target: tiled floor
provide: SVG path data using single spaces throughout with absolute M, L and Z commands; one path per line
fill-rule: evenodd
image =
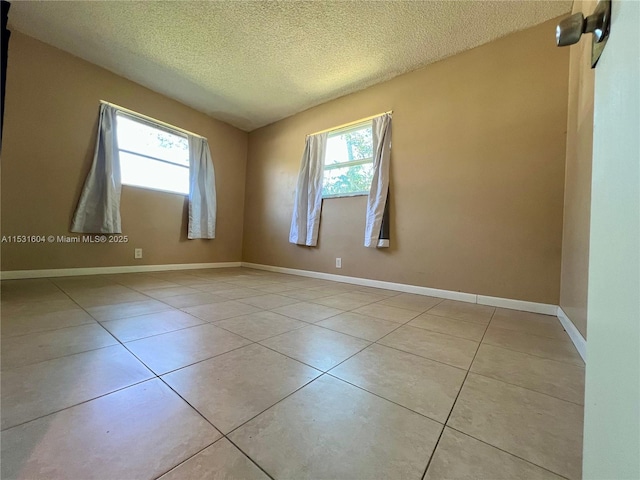
M 524 479 L 581 478 L 584 365 L 558 321 L 552 317 L 307 278 L 238 268 L 226 269 L 9 281 L 2 282 L 2 429 L 1 475 L 3 479 L 190 479 L 213 478 L 248 479 Z

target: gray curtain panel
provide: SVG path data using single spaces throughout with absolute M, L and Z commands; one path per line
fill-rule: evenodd
M 207 139 L 189 135 L 189 177 L 190 181 L 188 239 L 195 239 L 203 238 L 210 239 L 215 238 L 216 216 L 217 203 L 216 199 L 215 172 Z
M 92 167 L 86 179 L 72 222 L 71 231 L 79 233 L 104 233 L 111 234 L 122 233 L 120 211 L 121 179 L 116 130 L 116 115 L 117 109 L 105 104 L 101 104 L 100 108 L 97 138 Z
M 295 196 L 293 213 L 289 238 L 290 243 L 309 246 L 316 246 L 317 242 L 322 203 L 322 188 L 324 164 L 324 158 L 328 132 L 307 136 L 304 153 L 302 157 Z
M 370 190 L 368 197 L 366 218 L 364 247 L 389 247 L 389 217 L 388 201 L 390 157 L 391 148 L 392 120 L 391 114 L 385 114 L 372 119 L 372 133 L 374 157 L 373 162 L 374 173 Z

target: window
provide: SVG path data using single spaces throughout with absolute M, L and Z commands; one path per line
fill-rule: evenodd
M 123 113 L 118 111 L 116 123 L 122 184 L 176 193 L 183 194 L 189 194 L 189 146 L 187 136 L 177 131 L 172 131 L 165 127 Z
M 328 134 L 324 164 L 323 187 L 323 198 L 331 197 L 348 196 L 368 194 L 373 177 L 373 164 L 372 123 L 370 120 L 363 123 L 334 131 Z

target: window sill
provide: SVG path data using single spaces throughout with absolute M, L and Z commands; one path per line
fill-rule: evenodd
M 322 199 L 330 199 L 345 198 L 361 196 L 368 196 L 370 192 L 358 192 L 360 193 L 340 194 L 339 194 L 323 196 Z
M 155 188 L 136 185 L 122 183 L 122 186 L 125 187 L 138 189 L 169 194 L 187 197 L 189 196 L 189 193 L 182 193 L 174 191 Z

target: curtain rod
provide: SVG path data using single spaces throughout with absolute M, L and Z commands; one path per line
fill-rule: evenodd
M 119 110 L 132 116 L 140 118 L 165 127 L 174 130 L 190 135 L 197 137 L 202 138 L 206 140 L 206 137 L 200 135 L 170 124 L 139 113 L 109 102 L 100 99 L 100 103 L 108 105 L 118 109 Z
M 367 121 L 382 115 L 388 114 L 392 114 L 393 110 L 381 113 L 380 113 L 364 118 L 333 127 L 312 133 L 307 135 L 307 137 L 310 136 L 341 129 Z

